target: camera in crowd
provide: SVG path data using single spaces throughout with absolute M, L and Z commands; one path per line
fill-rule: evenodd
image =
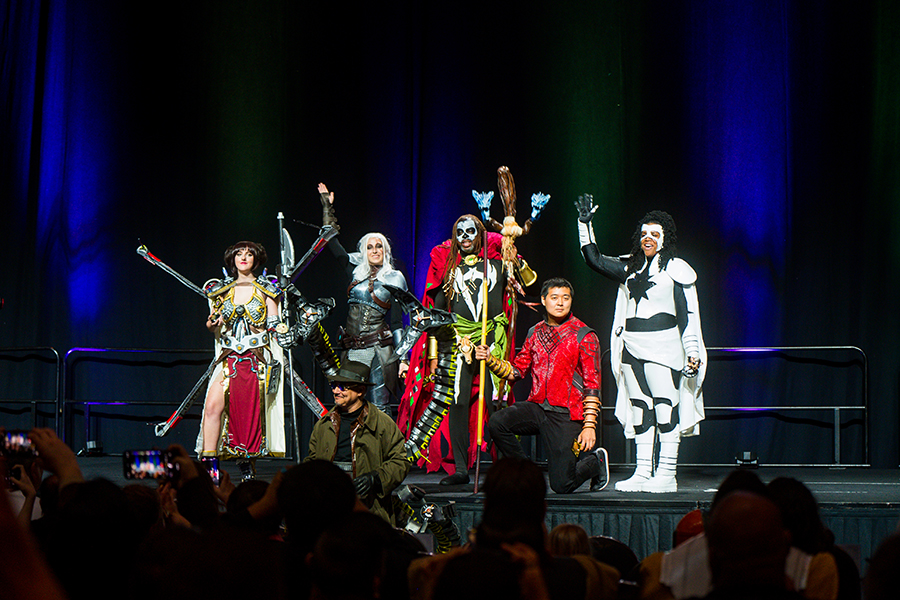
M 1 451 L 6 460 L 7 469 L 4 475 L 8 489 L 14 490 L 18 487 L 10 478 L 21 479 L 28 471 L 37 453 L 27 431 L 21 430 L 8 430 L 3 433 Z

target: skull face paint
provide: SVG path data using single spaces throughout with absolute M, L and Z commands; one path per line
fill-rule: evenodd
M 463 253 L 469 254 L 476 249 L 476 241 L 478 238 L 478 229 L 475 222 L 469 217 L 458 222 L 456 226 L 456 239 Z
M 650 258 L 663 249 L 664 237 L 663 229 L 661 225 L 654 223 L 649 223 L 641 225 L 641 233 L 640 246 L 646 257 Z

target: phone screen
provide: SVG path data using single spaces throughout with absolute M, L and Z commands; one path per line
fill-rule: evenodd
M 21 430 L 10 430 L 5 432 L 3 439 L 3 451 L 7 456 L 22 457 L 27 457 L 36 455 L 36 451 L 27 431 Z
M 220 476 L 219 461 L 217 457 L 201 457 L 200 461 L 204 466 L 209 474 L 214 484 L 218 486 L 220 482 Z
M 161 479 L 170 478 L 175 469 L 170 453 L 160 450 L 139 450 L 137 451 L 124 451 L 123 456 L 123 474 L 126 479 Z

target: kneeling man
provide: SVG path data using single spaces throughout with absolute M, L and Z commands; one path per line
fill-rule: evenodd
M 542 304 L 546 310 L 546 319 L 532 328 L 521 350 L 511 363 L 497 359 L 489 354 L 486 346 L 476 347 L 476 358 L 487 361 L 488 368 L 497 376 L 513 382 L 532 375 L 532 389 L 526 402 L 519 402 L 492 415 L 489 424 L 491 438 L 505 456 L 526 457 L 516 436 L 540 433 L 548 456 L 549 481 L 551 489 L 557 493 L 572 493 L 590 477 L 592 491 L 601 491 L 608 483 L 608 459 L 605 449 L 596 447 L 596 429 L 600 408 L 600 347 L 596 333 L 571 314 L 573 287 L 566 279 L 553 278 L 544 282 L 541 293 Z
M 384 413 L 367 403 L 365 398 L 369 383 L 370 366 L 359 362 L 345 361 L 337 375 L 329 377 L 335 404 L 314 426 L 309 443 L 309 454 L 306 460 L 319 459 L 331 461 L 353 476 L 357 493 L 363 503 L 375 514 L 379 515 L 393 525 L 395 521 L 391 495 L 406 477 L 410 467 L 403 444 L 405 439 L 394 421 Z

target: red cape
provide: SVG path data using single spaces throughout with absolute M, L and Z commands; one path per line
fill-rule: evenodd
M 407 438 L 432 399 L 433 383 L 422 383 L 428 372 L 426 353 L 426 336 L 422 335 L 410 353 L 410 367 L 406 379 L 406 386 L 398 411 L 398 426 Z M 436 472 L 442 467 L 450 474 L 455 472 L 447 419 L 444 418 L 425 452 L 425 458 L 419 464 L 425 463 L 427 472 Z M 450 239 L 433 248 L 430 255 L 431 259 L 422 300 L 423 305 L 427 308 L 433 307 L 435 297 L 443 282 L 443 277 L 450 254 Z M 477 432 L 477 402 L 471 402 L 469 423 L 470 429 L 469 466 L 475 463 Z M 501 253 L 502 237 L 499 233 L 487 232 L 487 254 L 489 259 L 502 260 Z M 504 289 L 504 313 L 510 317 L 513 300 Z M 479 384 L 477 373 L 473 381 L 472 395 L 477 397 Z M 484 411 L 483 422 L 484 432 L 487 427 L 488 413 Z M 515 348 L 515 340 L 510 339 L 509 349 L 512 354 Z M 481 250 L 478 256 L 484 256 Z

